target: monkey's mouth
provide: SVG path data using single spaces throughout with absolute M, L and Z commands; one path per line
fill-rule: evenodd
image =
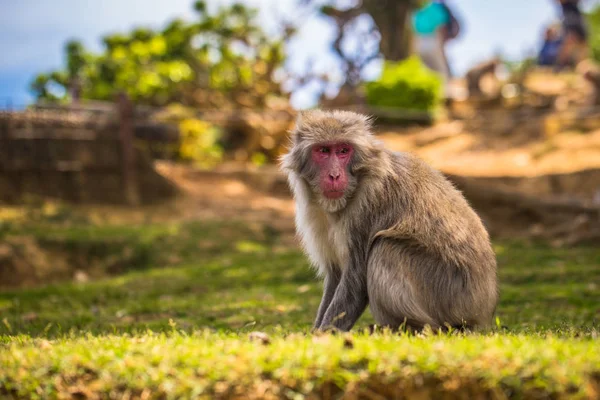
M 342 190 L 328 190 L 330 191 L 326 191 L 323 193 L 324 197 L 328 198 L 329 199 L 337 199 L 341 198 L 344 194 L 344 191 Z

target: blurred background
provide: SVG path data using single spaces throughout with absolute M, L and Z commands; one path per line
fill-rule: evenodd
M 481 216 L 502 254 L 504 243 L 543 243 L 530 261 L 533 266 L 554 248 L 587 246 L 586 271 L 578 282 L 596 279 L 577 292 L 597 291 L 600 233 L 600 35 L 600 2 L 589 0 L 459 0 L 437 1 L 401 0 L 250 0 L 244 1 L 140 0 L 85 2 L 72 0 L 0 2 L 0 182 L 0 287 L 7 290 L 61 281 L 82 282 L 149 266 L 167 266 L 232 254 L 262 254 L 242 262 L 251 264 L 297 246 L 293 223 L 294 204 L 277 161 L 288 145 L 288 134 L 298 110 L 314 108 L 353 110 L 375 115 L 375 133 L 390 149 L 415 153 L 450 177 Z M 272 265 L 272 284 L 279 282 L 281 265 L 290 262 L 306 269 L 304 258 L 297 254 Z M 13 326 L 39 323 L 40 311 L 34 305 L 30 320 L 15 312 Z M 560 273 L 568 274 L 563 263 L 575 253 L 551 253 Z M 318 286 L 302 286 L 304 291 L 314 291 L 316 305 Z M 230 258 L 217 258 L 220 267 L 232 264 Z M 585 317 L 588 322 L 598 311 L 591 307 Z M 11 292 L 5 298 L 11 301 L 24 295 Z M 308 283 L 310 275 L 298 272 L 300 281 Z M 126 312 L 115 318 L 127 324 Z M 514 259 L 503 261 L 518 269 Z M 95 305 L 84 312 L 93 316 Z
M 197 12 L 192 0 L 154 1 L 129 0 L 124 2 L 111 0 L 101 3 L 84 4 L 76 1 L 38 2 L 27 0 L 19 3 L 3 1 L 0 19 L 1 49 L 6 56 L 0 63 L 0 80 L 2 107 L 21 108 L 36 100 L 36 93 L 28 89 L 36 75 L 65 68 L 66 45 L 70 40 L 79 43 L 85 52 L 98 55 L 108 53 L 108 37 L 133 37 L 136 30 L 166 36 L 168 27 L 176 21 L 185 21 L 185 25 L 197 24 L 205 18 Z M 449 0 L 448 4 L 461 22 L 461 34 L 448 44 L 448 57 L 457 75 L 462 76 L 474 65 L 498 55 L 510 61 L 517 61 L 536 56 L 543 43 L 545 29 L 563 17 L 557 0 L 533 0 L 525 3 L 514 0 L 483 3 L 475 0 Z M 338 25 L 321 7 L 330 6 L 343 10 L 357 6 L 357 1 L 249 0 L 241 3 L 255 14 L 253 24 L 275 41 L 285 40 L 285 57 L 278 65 L 288 74 L 328 74 L 331 82 L 327 87 L 328 95 L 333 96 L 344 81 L 344 65 L 332 47 L 338 31 Z M 346 27 L 350 31 L 344 39 L 344 48 L 349 54 L 358 52 L 357 43 L 366 37 L 365 33 L 381 27 L 365 9 Z M 295 108 L 305 108 L 315 105 L 321 87 L 297 88 L 288 83 L 286 89 L 292 92 L 291 103 Z M 364 81 L 377 79 L 382 69 L 382 57 L 374 57 L 360 73 Z M 221 7 L 230 7 L 235 2 L 214 0 L 205 2 L 206 10 L 213 15 Z M 369 55 L 377 51 L 380 37 L 376 32 L 368 42 Z M 597 2 L 590 0 L 582 2 L 581 9 L 593 13 Z M 402 15 L 390 21 L 391 29 L 398 29 L 402 34 Z M 420 1 L 391 2 L 405 5 L 414 9 Z M 283 33 L 286 28 L 293 28 L 294 32 Z M 382 54 L 389 60 L 392 54 Z M 282 74 L 276 77 L 285 82 Z

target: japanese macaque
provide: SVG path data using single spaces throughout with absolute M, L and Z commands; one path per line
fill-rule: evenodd
M 476 329 L 490 327 L 498 300 L 497 271 L 495 255 L 490 244 L 489 236 L 480 219 L 461 194 L 443 175 L 412 155 L 388 151 L 372 136 L 370 118 L 353 112 L 316 110 L 301 113 L 292 132 L 292 146 L 282 159 L 282 168 L 286 173 L 296 201 L 296 227 L 306 253 L 324 281 L 324 291 L 314 324 L 314 330 L 336 329 L 346 331 L 353 327 L 368 305 L 378 325 L 394 329 L 403 328 L 419 331 L 428 325 L 435 330 L 450 327 Z

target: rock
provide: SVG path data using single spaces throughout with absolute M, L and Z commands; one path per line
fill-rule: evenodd
M 73 278 L 76 283 L 84 283 L 89 281 L 89 276 L 85 272 L 81 270 L 77 270 L 74 274 L 74 278 Z
M 254 331 L 249 334 L 249 339 L 252 341 L 256 341 L 260 342 L 265 345 L 269 345 L 271 341 L 269 336 L 265 333 L 264 332 Z

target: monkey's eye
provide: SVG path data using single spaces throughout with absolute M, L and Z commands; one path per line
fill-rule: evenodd
M 349 148 L 344 147 L 344 149 L 343 147 L 340 151 L 340 154 L 348 154 L 349 152 Z
M 326 154 L 330 153 L 330 149 L 327 147 L 322 147 L 317 150 L 321 153 Z

